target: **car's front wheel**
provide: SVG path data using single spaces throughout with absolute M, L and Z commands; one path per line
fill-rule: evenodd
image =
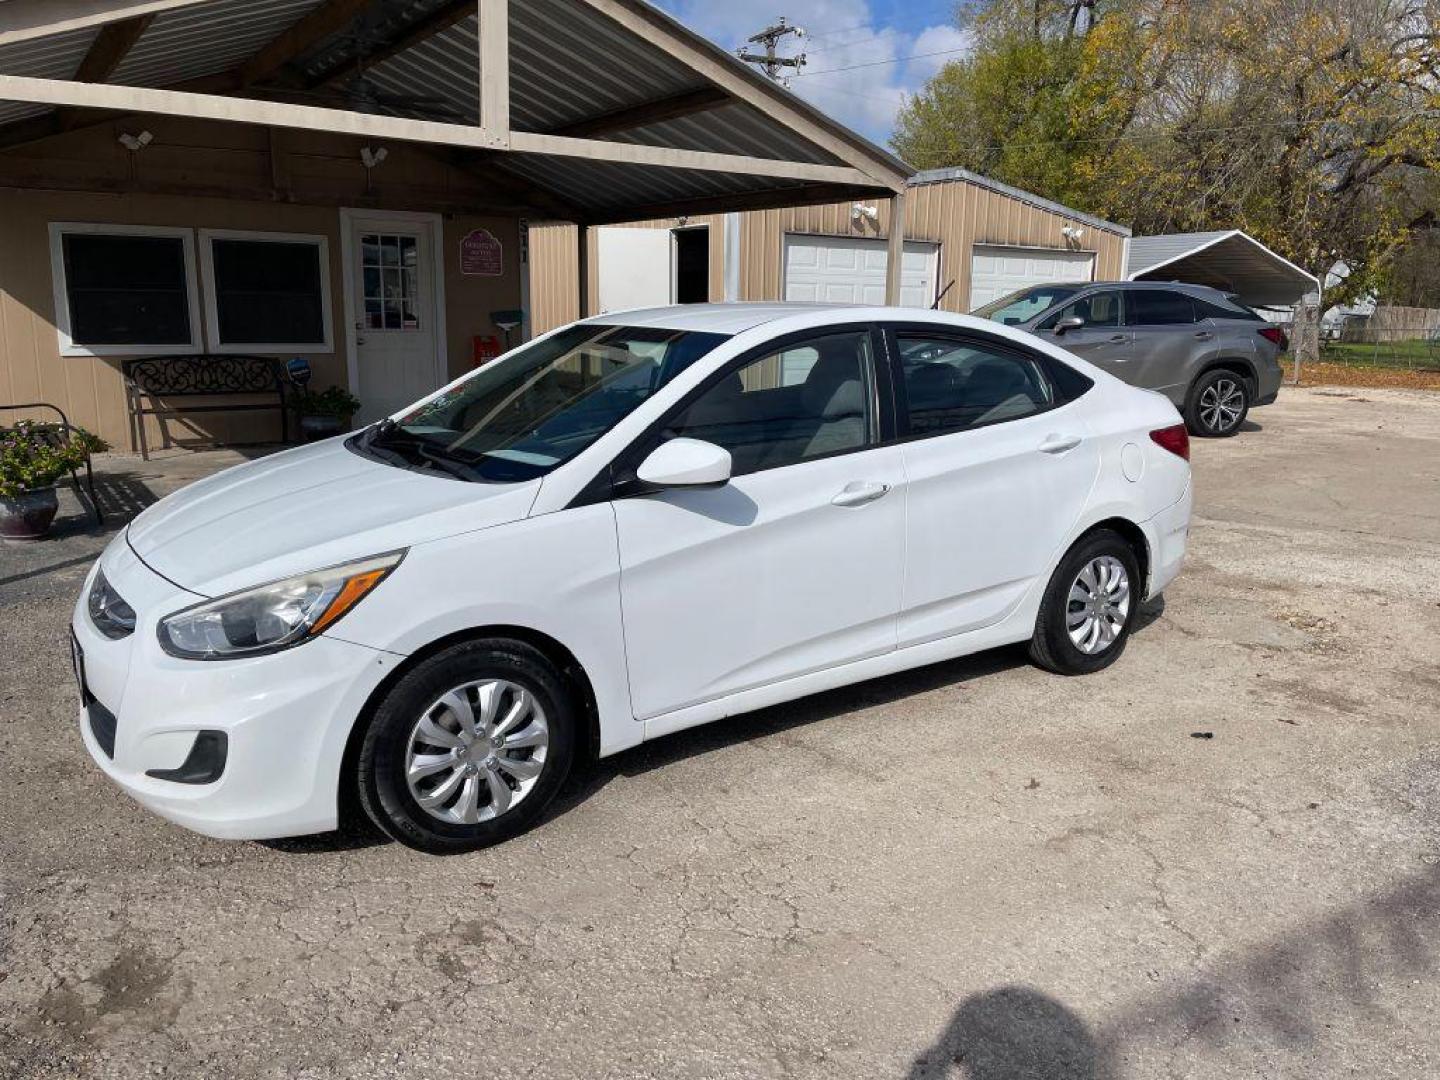
M 416 849 L 441 854 L 474 850 L 514 836 L 534 823 L 561 786 L 573 763 L 578 711 L 561 675 L 540 650 L 511 639 L 487 639 L 460 643 L 424 660 L 392 687 L 377 707 L 360 746 L 357 774 L 360 801 L 368 816 L 391 837 Z
M 1200 437 L 1230 437 L 1238 432 L 1248 413 L 1251 396 L 1246 378 L 1228 369 L 1216 369 L 1202 375 L 1191 388 L 1185 416 L 1191 434 Z
M 1143 590 L 1134 551 L 1123 537 L 1108 529 L 1100 529 L 1081 538 L 1061 560 L 1044 592 L 1030 649 L 1031 658 L 1041 667 L 1065 675 L 1088 674 L 1110 666 L 1123 652 Z

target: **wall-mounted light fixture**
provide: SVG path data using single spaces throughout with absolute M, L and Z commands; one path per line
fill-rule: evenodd
M 857 202 L 852 207 L 851 213 L 852 223 L 858 223 L 868 221 L 878 227 L 879 221 L 879 214 L 876 207 Z
M 151 131 L 143 130 L 136 134 L 122 133 L 117 137 L 117 141 L 130 152 L 137 153 L 142 150 L 154 140 Z

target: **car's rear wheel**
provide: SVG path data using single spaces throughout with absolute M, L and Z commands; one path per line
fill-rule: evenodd
M 518 834 L 536 821 L 568 775 L 576 745 L 577 711 L 560 673 L 540 651 L 525 643 L 508 639 L 485 639 L 457 644 L 425 660 L 396 683 L 380 702 L 361 744 L 357 772 L 359 798 L 368 816 L 391 837 L 418 850 L 444 854 L 478 849 Z
M 1230 437 L 1238 432 L 1248 413 L 1251 397 L 1248 381 L 1243 376 L 1227 369 L 1216 369 L 1202 375 L 1191 389 L 1187 403 L 1186 420 L 1191 434 L 1201 437 Z
M 1124 650 L 1143 589 L 1134 552 L 1125 538 L 1107 528 L 1083 536 L 1060 562 L 1045 590 L 1030 647 L 1031 658 L 1040 666 L 1063 675 L 1086 674 L 1100 670 L 1114 662 Z

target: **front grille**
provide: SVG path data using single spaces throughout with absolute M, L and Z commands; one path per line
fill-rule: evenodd
M 92 697 L 86 704 L 85 708 L 92 735 L 108 758 L 114 759 L 117 720 L 115 715 Z

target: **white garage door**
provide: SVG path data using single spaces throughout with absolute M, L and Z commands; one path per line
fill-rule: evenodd
M 599 313 L 639 308 L 669 305 L 672 301 L 672 270 L 671 266 L 672 236 L 670 230 L 626 227 L 602 227 L 597 230 Z
M 1095 253 L 976 245 L 972 254 L 969 310 L 973 310 L 991 301 L 1028 286 L 1052 282 L 1093 280 Z
M 881 239 L 786 235 L 784 252 L 784 299 L 789 301 L 884 305 L 888 241 Z M 900 304 L 915 307 L 928 307 L 934 302 L 938 269 L 938 244 L 910 240 L 904 245 Z

